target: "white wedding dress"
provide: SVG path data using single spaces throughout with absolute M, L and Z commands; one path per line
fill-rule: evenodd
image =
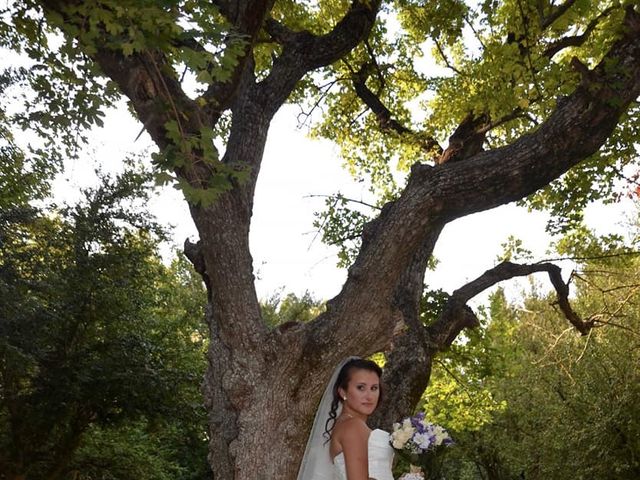
M 368 463 L 369 477 L 378 480 L 394 480 L 392 474 L 392 467 L 394 451 L 390 444 L 390 435 L 386 431 L 379 429 L 371 430 L 368 441 Z M 347 480 L 344 454 L 340 453 L 333 458 L 334 470 L 334 480 Z

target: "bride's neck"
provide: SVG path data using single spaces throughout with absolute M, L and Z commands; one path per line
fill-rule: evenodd
M 350 408 L 343 406 L 343 409 L 340 416 L 346 418 L 356 418 L 360 419 L 366 423 L 368 416 L 362 414 L 350 409 Z

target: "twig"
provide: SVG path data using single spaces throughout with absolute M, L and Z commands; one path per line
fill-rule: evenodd
M 312 115 L 315 110 L 319 107 L 321 103 L 326 97 L 331 89 L 331 88 L 341 79 L 337 78 L 323 85 L 317 87 L 317 90 L 321 92 L 320 97 L 316 101 L 309 112 L 305 112 L 300 106 L 301 111 L 296 118 L 298 123 L 297 128 L 300 129 L 306 125 L 307 121 Z M 300 116 L 305 116 L 304 121 L 300 121 Z
M 464 74 L 450 63 L 443 49 L 437 39 L 434 38 L 433 40 L 436 47 L 447 67 L 453 71 L 457 74 L 461 76 L 464 76 Z
M 328 221 L 328 217 L 326 217 L 323 222 L 318 228 L 316 232 L 309 245 L 308 250 L 309 250 L 324 227 Z M 335 208 L 339 200 L 339 197 L 336 197 L 331 208 Z
M 631 333 L 636 336 L 640 337 L 640 333 L 633 329 L 624 325 L 619 324 L 611 321 L 605 320 L 594 319 L 593 322 L 597 324 L 608 325 L 609 325 L 613 327 L 622 329 Z
M 565 48 L 572 46 L 580 46 L 586 41 L 601 19 L 611 13 L 616 7 L 609 7 L 602 12 L 589 23 L 583 33 L 578 35 L 560 38 L 560 39 L 547 47 L 542 55 L 552 58 L 557 53 Z
M 363 205 L 376 210 L 381 210 L 381 207 L 370 204 L 361 200 L 352 199 L 344 196 L 340 194 L 338 195 L 334 195 L 312 194 L 303 196 L 303 198 L 336 198 L 336 202 L 339 200 L 344 200 L 351 203 L 355 203 Z M 334 205 L 335 207 L 335 202 Z
M 542 357 L 537 360 L 533 361 L 532 362 L 533 365 L 537 365 L 543 362 L 557 346 L 561 338 L 568 332 L 572 330 L 572 328 L 571 327 L 562 331 L 560 335 L 557 336 L 553 344 L 547 349 Z
M 579 261 L 594 260 L 610 258 L 621 256 L 632 255 L 640 255 L 640 251 L 631 251 L 627 252 L 623 252 L 608 254 L 589 256 L 560 257 L 543 259 L 539 263 L 553 262 L 558 261 Z
M 475 28 L 472 22 L 471 22 L 466 14 L 464 14 L 463 17 L 464 21 L 468 24 L 475 36 L 478 41 L 484 50 L 486 51 L 487 48 L 483 41 L 481 37 Z
M 525 48 L 526 56 L 531 74 L 534 86 L 538 93 L 538 95 L 541 99 L 543 96 L 542 91 L 539 84 L 537 79 L 536 74 L 531 57 L 529 46 L 527 45 Z M 529 37 L 529 33 L 527 17 L 524 11 L 524 7 L 522 5 L 522 1 L 518 0 L 518 5 L 522 19 L 524 34 L 525 35 L 524 39 L 528 44 L 530 39 Z
M 575 363 L 577 363 L 581 360 L 585 353 L 592 335 L 593 331 L 594 330 L 590 330 L 586 340 L 585 343 L 584 347 L 581 353 L 577 359 L 576 359 Z

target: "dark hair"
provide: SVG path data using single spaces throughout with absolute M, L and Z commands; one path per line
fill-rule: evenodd
M 370 360 L 359 358 L 352 358 L 345 363 L 338 374 L 336 381 L 333 387 L 333 398 L 328 418 L 325 425 L 325 431 L 324 435 L 328 442 L 330 438 L 331 432 L 335 425 L 337 414 L 338 405 L 343 401 L 337 390 L 340 388 L 347 390 L 351 375 L 354 370 L 366 370 L 371 371 L 377 374 L 380 379 L 382 376 L 382 369 L 374 362 Z M 382 400 L 383 392 L 381 387 L 378 402 L 378 406 Z

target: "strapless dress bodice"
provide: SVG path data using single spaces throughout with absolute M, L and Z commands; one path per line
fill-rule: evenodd
M 392 474 L 392 467 L 394 451 L 390 444 L 390 434 L 383 430 L 377 429 L 371 431 L 368 441 L 368 463 L 369 477 L 378 480 L 394 480 Z M 347 480 L 345 462 L 343 453 L 339 453 L 333 460 L 334 466 L 334 480 Z

